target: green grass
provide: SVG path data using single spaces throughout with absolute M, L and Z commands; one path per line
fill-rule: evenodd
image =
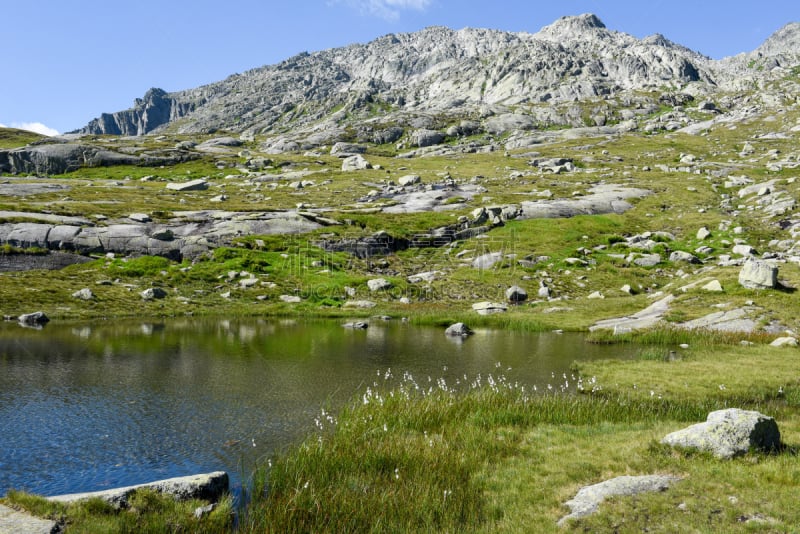
M 64 534 L 94 534 L 103 532 L 126 533 L 144 532 L 161 533 L 189 532 L 220 533 L 231 532 L 233 524 L 233 506 L 232 499 L 228 497 L 222 501 L 208 514 L 201 518 L 194 517 L 194 510 L 209 503 L 198 500 L 178 501 L 169 496 L 165 496 L 151 490 L 141 489 L 132 494 L 124 508 L 117 508 L 98 498 L 70 504 L 55 503 L 34 495 L 11 490 L 2 501 L 7 505 L 24 510 L 36 516 L 56 521 L 61 527 Z
M 30 131 L 11 128 L 0 128 L 0 149 L 11 149 L 25 146 L 35 141 L 40 140 L 46 137 Z

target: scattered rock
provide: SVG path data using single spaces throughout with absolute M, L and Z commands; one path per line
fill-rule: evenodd
M 704 240 L 712 236 L 711 232 L 710 231 L 707 227 L 703 227 L 698 230 L 696 237 L 699 240 Z
M 770 346 L 777 347 L 798 347 L 798 342 L 797 338 L 790 336 L 786 336 L 777 338 L 770 343 Z
M 767 452 L 780 449 L 780 432 L 774 419 L 758 412 L 732 408 L 709 413 L 706 421 L 669 434 L 663 438 L 661 442 L 668 445 L 696 449 L 711 453 L 718 458 L 726 459 L 745 454 L 752 448 Z
M 745 262 L 739 274 L 739 283 L 744 287 L 750 289 L 771 289 L 777 287 L 778 279 L 778 267 L 768 262 L 751 258 Z
M 482 255 L 474 259 L 472 263 L 472 267 L 476 269 L 486 270 L 492 268 L 496 264 L 503 260 L 503 254 L 499 252 L 495 252 Z
M 393 284 L 389 281 L 382 278 L 377 278 L 379 279 L 374 279 L 367 281 L 367 285 L 369 289 L 373 292 L 386 290 L 392 288 Z
M 599 291 L 595 291 L 590 294 L 585 298 L 590 299 L 603 299 L 605 298 L 603 294 Z
M 473 334 L 472 330 L 468 326 L 463 323 L 458 322 L 448 327 L 445 331 L 445 336 L 458 337 L 466 337 Z
M 297 296 L 289 295 L 280 295 L 279 298 L 282 302 L 289 303 L 299 303 L 302 301 L 301 297 Z
M 73 293 L 71 297 L 75 298 L 88 301 L 93 299 L 94 295 L 90 288 L 84 288 L 80 290 Z
M 358 154 L 345 158 L 342 163 L 342 171 L 346 172 L 371 169 L 372 165 L 362 156 Z
M 669 262 L 684 262 L 694 264 L 698 264 L 702 263 L 698 258 L 690 253 L 683 251 L 675 251 L 670 254 Z
M 129 219 L 135 222 L 146 223 L 151 221 L 151 219 L 149 215 L 142 213 L 133 213 L 128 216 Z
M 155 287 L 151 288 L 148 288 L 141 292 L 140 295 L 142 299 L 147 300 L 162 299 L 167 296 L 167 292 L 161 288 Z
M 399 185 L 404 187 L 419 184 L 421 181 L 421 177 L 418 175 L 406 175 L 398 178 L 397 182 Z
M 527 291 L 520 287 L 515 285 L 507 289 L 505 293 L 505 296 L 508 301 L 514 304 L 519 304 L 527 300 L 528 296 Z
M 707 283 L 706 285 L 702 286 L 702 289 L 711 292 L 722 292 L 723 288 L 718 280 L 715 279 Z
M 665 492 L 672 484 L 682 480 L 678 477 L 667 475 L 646 475 L 644 476 L 622 476 L 589 486 L 582 487 L 572 499 L 564 504 L 570 508 L 571 513 L 559 520 L 557 525 L 562 526 L 569 520 L 588 516 L 596 512 L 600 504 L 607 498 L 614 496 L 631 496 L 646 492 Z

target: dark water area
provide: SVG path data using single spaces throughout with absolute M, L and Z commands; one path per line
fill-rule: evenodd
M 391 369 L 395 376 L 409 371 L 420 385 L 443 377 L 450 383 L 478 375 L 503 374 L 512 381 L 542 387 L 560 382 L 574 360 L 631 357 L 636 349 L 587 344 L 579 334 L 527 333 L 481 329 L 465 341 L 448 339 L 441 328 L 418 327 L 399 322 L 373 321 L 367 330 L 344 329 L 338 321 L 181 319 L 157 323 L 105 322 L 67 326 L 51 324 L 41 330 L 25 329 L 11 323 L 0 324 L 0 496 L 12 488 L 47 495 L 99 490 L 222 469 L 231 475 L 233 491 L 245 484 L 254 465 L 302 439 L 314 430 L 314 419 L 323 407 L 334 411 Z

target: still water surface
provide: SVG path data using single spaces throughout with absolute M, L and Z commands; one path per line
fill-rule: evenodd
M 189 319 L 152 323 L 100 323 L 76 326 L 49 325 L 42 330 L 25 329 L 13 324 L 0 324 L 0 495 L 13 488 L 48 495 L 105 489 L 221 469 L 230 473 L 234 490 L 244 482 L 255 463 L 306 437 L 322 407 L 336 409 L 390 369 L 397 376 L 408 370 L 420 384 L 443 377 L 451 384 L 462 377 L 502 373 L 512 381 L 542 387 L 559 382 L 574 360 L 629 357 L 635 349 L 586 344 L 580 334 L 534 334 L 483 329 L 465 341 L 447 339 L 440 328 L 415 327 L 404 323 L 373 321 L 368 330 L 348 330 L 335 321 L 223 320 Z

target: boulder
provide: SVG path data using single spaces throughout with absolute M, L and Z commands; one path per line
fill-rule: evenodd
M 508 301 L 512 303 L 517 304 L 524 302 L 528 297 L 527 291 L 520 287 L 515 285 L 507 289 L 505 293 L 505 296 Z
M 790 336 L 786 336 L 777 338 L 770 343 L 770 346 L 777 347 L 798 347 L 798 342 L 797 338 Z
M 37 311 L 32 313 L 20 315 L 18 318 L 19 323 L 26 326 L 41 326 L 49 322 L 50 320 L 45 313 L 41 311 Z
M 696 237 L 699 240 L 704 240 L 708 238 L 712 235 L 710 231 L 707 227 L 703 227 L 698 230 Z
M 142 299 L 147 300 L 162 299 L 167 296 L 167 292 L 161 288 L 155 287 L 151 287 L 153 288 L 148 288 L 141 292 L 140 295 Z
M 398 184 L 403 187 L 413 185 L 419 184 L 421 181 L 421 177 L 418 175 L 406 175 L 398 178 Z
M 780 432 L 774 419 L 758 412 L 732 408 L 709 413 L 706 421 L 669 434 L 663 438 L 661 442 L 668 445 L 694 449 L 711 453 L 718 458 L 726 459 L 745 454 L 752 448 L 764 451 L 772 451 L 780 448 Z
M 745 262 L 739 274 L 739 283 L 744 287 L 750 289 L 771 289 L 777 287 L 778 279 L 778 267 L 765 261 L 750 258 Z
M 422 129 L 412 131 L 411 138 L 412 144 L 413 144 L 419 147 L 426 147 L 439 144 L 443 142 L 445 138 L 444 134 L 436 130 Z
M 669 262 L 684 262 L 694 264 L 698 264 L 702 262 L 695 256 L 690 253 L 683 251 L 675 251 L 670 254 Z
M 711 292 L 722 292 L 723 288 L 718 280 L 715 279 L 702 286 L 703 290 Z
M 381 278 L 376 279 L 372 279 L 367 282 L 368 288 L 373 292 L 389 289 L 393 287 L 392 283 L 388 280 Z
M 481 255 L 474 259 L 472 263 L 472 267 L 478 269 L 484 270 L 489 269 L 499 262 L 502 261 L 503 257 L 502 253 L 498 252 Z
M 445 336 L 458 337 L 466 337 L 473 334 L 472 330 L 468 326 L 463 323 L 458 322 L 448 327 L 445 331 Z
M 743 244 L 738 244 L 733 247 L 732 250 L 733 253 L 741 256 L 748 257 L 756 255 L 757 253 L 756 249 L 749 245 Z
M 367 329 L 369 325 L 367 322 L 363 321 L 356 321 L 352 322 L 348 322 L 341 325 L 345 328 L 352 329 Z
M 681 479 L 677 477 L 668 475 L 646 475 L 644 476 L 622 476 L 592 485 L 582 487 L 573 498 L 564 504 L 570 508 L 571 513 L 559 520 L 557 525 L 562 526 L 569 520 L 588 516 L 596 512 L 600 504 L 607 498 L 615 496 L 631 496 L 646 492 L 660 492 L 665 491 L 674 483 Z
M 83 300 L 92 300 L 94 297 L 94 295 L 90 288 L 84 288 L 80 290 L 73 293 L 71 297 Z
M 359 154 L 345 158 L 342 163 L 342 171 L 347 172 L 361 170 L 371 169 L 372 165 L 362 156 Z
M 653 267 L 657 265 L 661 262 L 661 256 L 658 254 L 646 254 L 633 258 L 632 262 L 636 265 L 642 267 Z

